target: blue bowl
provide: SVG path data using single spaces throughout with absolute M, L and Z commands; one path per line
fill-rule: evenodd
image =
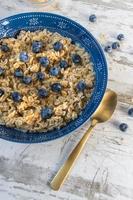
M 103 52 L 99 44 L 96 40 L 87 30 L 77 23 L 65 17 L 58 15 L 49 13 L 35 12 L 25 13 L 12 16 L 4 19 L 0 21 L 0 38 L 7 37 L 16 37 L 20 30 L 24 29 L 25 30 L 35 31 L 35 30 L 47 28 L 48 30 L 53 32 L 57 32 L 64 36 L 71 38 L 74 42 L 78 42 L 81 46 L 85 48 L 86 50 L 91 56 L 92 61 L 94 65 L 94 69 L 96 76 L 96 82 L 94 91 L 92 96 L 82 113 L 78 118 L 73 121 L 69 123 L 64 127 L 59 130 L 55 130 L 46 132 L 37 133 L 23 132 L 20 130 L 15 130 L 17 129 L 7 127 L 3 125 L 0 126 L 0 138 L 16 142 L 27 143 L 36 143 L 43 142 L 55 139 L 68 134 L 73 131 L 79 127 L 87 120 L 88 120 L 93 113 L 97 108 L 101 101 L 106 89 L 107 81 L 107 65 L 105 57 Z

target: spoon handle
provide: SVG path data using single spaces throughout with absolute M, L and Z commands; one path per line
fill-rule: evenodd
M 91 134 L 90 134 L 92 129 L 94 128 L 97 123 L 97 121 L 96 120 L 92 120 L 92 121 L 91 125 L 87 131 L 76 146 L 71 153 L 68 158 L 59 170 L 53 179 L 50 184 L 51 188 L 55 190 L 59 190 L 60 187 L 64 182 L 68 176 L 70 171 L 74 165 L 74 164 L 81 152 L 87 141 Z

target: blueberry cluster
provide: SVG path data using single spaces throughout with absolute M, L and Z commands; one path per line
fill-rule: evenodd
M 55 76 L 59 78 L 61 73 L 62 69 L 66 70 L 69 66 L 70 67 L 69 63 L 65 59 L 61 59 L 57 65 L 51 66 L 50 65 L 50 61 L 48 57 L 44 56 L 38 59 L 41 68 L 46 68 L 46 70 L 50 76 Z M 31 76 L 25 75 L 22 69 L 21 68 L 17 68 L 14 72 L 14 74 L 13 74 L 15 78 L 20 80 L 22 84 L 30 85 L 33 81 Z M 42 52 L 43 48 L 45 48 L 45 44 L 41 41 L 33 41 L 31 47 L 32 53 L 37 54 Z M 43 107 L 40 112 L 41 117 L 43 120 L 48 119 L 53 115 L 53 109 L 49 107 Z M 15 102 L 17 103 L 22 102 L 23 98 L 22 94 L 18 91 L 13 91 L 10 95 L 11 99 Z M 45 88 L 42 87 L 37 90 L 37 94 L 40 100 L 42 100 L 48 97 L 49 95 L 49 91 Z M 63 86 L 58 81 L 50 85 L 50 90 L 55 93 L 61 93 Z M 30 62 L 30 57 L 26 51 L 23 51 L 19 53 L 19 60 L 24 63 L 28 64 L 29 60 Z M 85 89 L 87 89 L 87 85 L 84 80 L 80 80 L 75 87 L 76 91 L 79 92 L 84 92 Z M 74 65 L 79 66 L 77 65 L 82 64 L 82 60 L 79 54 L 75 53 L 71 55 L 71 59 L 74 64 Z M 58 41 L 53 44 L 53 48 L 55 52 L 61 51 L 63 48 L 63 44 L 59 41 Z M 37 81 L 41 81 L 45 80 L 45 73 L 38 71 L 35 76 Z M 5 52 L 10 52 L 10 49 L 7 44 L 3 44 L 2 46 L 1 44 L 1 51 Z M 1 65 L 0 70 L 0 76 L 4 76 L 6 71 L 5 70 Z M 2 97 L 5 93 L 6 92 L 2 89 L 4 88 L 0 88 L 0 97 Z M 94 16 L 91 16 L 90 20 L 95 21 Z
M 14 73 L 14 77 L 21 79 L 22 83 L 27 84 L 27 85 L 31 83 L 32 83 L 32 78 L 29 76 L 24 76 L 23 71 L 22 70 L 18 68 L 19 69 L 16 69 Z
M 105 46 L 104 50 L 106 51 L 104 52 L 110 53 L 113 51 L 111 50 L 119 49 L 120 48 L 120 44 L 117 40 L 116 42 L 113 42 L 112 44 Z M 120 41 L 124 40 L 124 35 L 123 34 L 119 34 L 117 37 L 118 40 Z
M 128 125 L 126 123 L 122 123 L 119 125 L 119 129 L 123 132 L 124 132 L 128 129 Z M 133 108 L 130 108 L 128 111 L 128 115 L 131 117 L 133 117 Z
M 120 47 L 120 43 L 117 41 L 113 42 L 112 44 L 106 45 L 104 49 L 105 51 L 106 52 L 111 53 L 112 51 L 112 50 L 121 48 Z M 95 14 L 93 14 L 89 16 L 89 21 L 93 23 L 96 22 L 97 18 Z M 117 40 L 122 41 L 125 39 L 124 34 L 118 34 L 117 36 Z

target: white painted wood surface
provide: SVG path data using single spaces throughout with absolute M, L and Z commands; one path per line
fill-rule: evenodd
M 122 43 L 119 51 L 115 51 L 107 57 L 109 65 L 109 79 L 108 88 L 111 88 L 118 93 L 119 101 L 116 112 L 111 120 L 105 124 L 99 125 L 95 128 L 93 136 L 91 137 L 74 168 L 69 178 L 65 183 L 61 190 L 57 192 L 51 190 L 48 184 L 52 177 L 63 162 L 89 126 L 87 122 L 82 128 L 63 138 L 51 142 L 40 144 L 19 144 L 6 141 L 0 139 L 0 200 L 88 200 L 133 200 L 133 119 L 127 115 L 127 111 L 133 104 L 133 0 L 128 0 L 124 1 L 118 0 L 69 0 L 65 1 L 61 0 L 46 7 L 32 6 L 25 0 L 0 0 L 0 18 L 20 12 L 31 11 L 42 11 L 49 10 L 70 17 L 83 25 L 96 37 L 103 46 L 108 42 L 115 41 L 117 33 L 124 33 L 126 38 Z M 120 132 L 118 127 L 121 122 L 126 122 L 129 126 L 128 132 L 124 133 Z M 93 13 L 97 15 L 97 21 L 94 25 L 88 21 L 88 16 Z

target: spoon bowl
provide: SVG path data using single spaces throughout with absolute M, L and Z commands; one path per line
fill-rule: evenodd
M 113 113 L 116 107 L 117 103 L 117 95 L 114 91 L 110 90 L 108 90 L 105 94 L 99 106 L 95 112 L 92 117 L 92 122 L 95 119 L 98 123 L 102 123 L 108 120 L 109 120 Z

